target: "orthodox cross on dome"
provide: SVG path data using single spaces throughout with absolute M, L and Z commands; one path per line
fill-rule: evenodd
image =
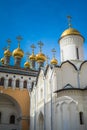
M 24 39 L 20 36 L 17 36 L 16 38 L 18 42 L 18 46 L 20 49 L 20 41 Z
M 32 50 L 32 54 L 34 54 L 34 49 L 36 48 L 34 44 L 31 45 Z
M 28 52 L 26 53 L 27 59 L 28 62 L 29 60 L 30 53 Z
M 38 45 L 40 49 L 40 52 L 42 52 L 42 47 L 44 44 L 40 41 L 39 40 Z
M 11 40 L 9 39 L 6 40 L 8 44 L 8 48 L 7 46 L 8 50 L 10 47 Z
M 51 51 L 53 55 L 53 58 L 55 58 L 55 55 L 56 51 L 54 47 Z
M 67 16 L 68 21 L 68 25 L 70 29 L 72 26 L 71 21 L 72 17 L 71 16 Z

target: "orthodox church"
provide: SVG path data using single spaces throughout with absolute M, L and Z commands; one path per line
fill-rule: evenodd
M 34 52 L 35 46 L 33 45 L 31 46 L 32 50 L 32 54 L 27 57 L 31 60 L 29 61 L 27 60 L 24 65 L 24 68 L 20 66 L 21 60 L 24 55 L 23 51 L 20 47 L 20 43 L 21 37 L 17 37 L 18 43 L 18 48 L 10 52 L 9 46 L 4 52 L 4 58 L 1 58 L 0 71 L 0 130 L 87 130 L 87 93 L 87 81 L 86 77 L 87 67 L 87 61 L 84 60 L 84 52 L 83 50 L 84 38 L 79 31 L 71 27 L 70 16 L 69 19 L 69 26 L 61 35 L 58 41 L 60 48 L 61 63 L 59 65 L 57 60 L 55 57 L 55 49 L 52 50 L 53 54 L 53 57 L 49 64 L 44 64 L 47 58 L 42 52 L 42 45 L 43 47 L 42 41 L 38 43 L 40 49 L 39 53 L 35 55 Z M 14 66 L 10 66 L 10 57 L 13 56 L 14 60 Z M 8 46 L 10 42 L 8 38 Z M 36 67 L 36 63 L 37 65 L 39 67 Z

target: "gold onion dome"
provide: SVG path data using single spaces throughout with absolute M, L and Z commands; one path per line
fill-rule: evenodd
M 15 57 L 17 57 L 22 58 L 24 55 L 24 51 L 23 53 L 22 48 L 21 50 L 19 46 L 18 48 L 13 51 L 12 55 Z
M 53 65 L 57 65 L 58 63 L 57 59 L 53 58 L 50 63 Z
M 39 64 L 39 62 L 44 62 L 46 60 L 46 56 L 42 53 L 41 52 L 37 54 L 36 56 L 36 60 Z
M 30 60 L 34 60 L 35 61 L 36 60 L 36 56 L 33 54 L 32 53 L 29 57 Z
M 4 60 L 5 62 L 4 58 L 4 57 L 0 59 L 1 63 L 4 64 Z
M 11 56 L 11 51 L 10 53 L 9 49 L 6 49 L 4 52 L 4 56 Z
M 81 36 L 80 32 L 77 30 L 73 28 L 69 28 L 67 29 L 62 33 L 61 38 L 66 36 L 69 35 L 80 35 Z
M 27 60 L 24 64 L 25 69 L 26 68 L 30 68 L 30 64 Z

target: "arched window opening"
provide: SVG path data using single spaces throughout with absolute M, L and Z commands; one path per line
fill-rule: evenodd
M 84 124 L 83 113 L 84 112 L 79 112 L 79 114 L 80 124 L 83 125 Z
M 27 88 L 27 81 L 25 79 L 23 87 L 26 88 Z
M 4 78 L 3 76 L 0 80 L 0 85 L 4 85 Z
M 78 60 L 79 58 L 79 50 L 77 46 L 76 48 L 76 54 Z
M 0 125 L 1 123 L 1 111 L 0 113 Z
M 9 79 L 8 82 L 8 86 L 11 87 L 12 85 L 12 79 Z
M 16 80 L 16 87 L 19 87 L 19 80 Z
M 16 116 L 12 115 L 10 117 L 10 124 L 15 124 L 15 117 Z

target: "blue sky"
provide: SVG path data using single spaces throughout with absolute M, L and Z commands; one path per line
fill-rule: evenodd
M 9 38 L 10 38 L 12 42 L 10 46 L 10 50 L 13 51 L 18 46 L 16 38 L 19 34 L 20 35 L 24 38 L 23 39 L 21 42 L 21 47 L 24 51 L 24 53 L 29 52 L 31 53 L 30 45 L 33 43 L 36 45 L 35 54 L 37 54 L 39 50 L 38 45 L 37 46 L 38 41 L 42 41 L 44 43 L 43 50 L 43 54 L 44 52 L 47 56 L 48 54 L 51 60 L 52 57 L 51 52 L 52 48 L 55 48 L 57 52 L 56 53 L 56 57 L 60 63 L 60 52 L 59 47 L 58 40 L 63 31 L 68 28 L 67 15 L 71 15 L 72 17 L 72 24 L 73 28 L 75 28 L 84 36 L 85 40 L 84 47 L 84 51 L 85 59 L 87 59 L 87 13 L 86 15 L 87 9 L 87 1 L 85 0 L 0 0 L 0 58 L 3 57 L 3 48 L 7 46 L 6 40 Z M 23 64 L 26 60 L 26 54 L 22 60 L 22 67 L 23 65 Z

